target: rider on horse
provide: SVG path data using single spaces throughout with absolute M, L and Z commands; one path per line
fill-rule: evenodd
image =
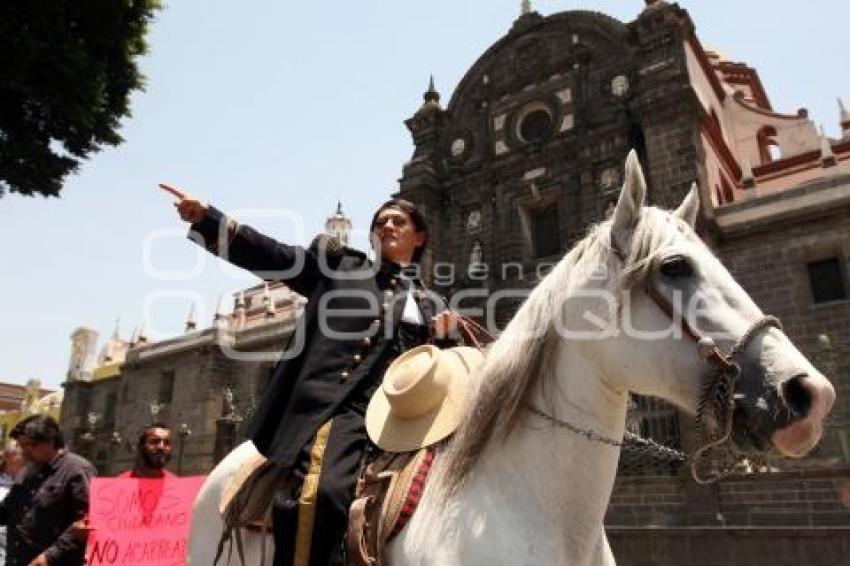
M 160 185 L 178 199 L 175 204 L 182 219 L 192 223 L 190 237 L 212 253 L 267 280 L 280 280 L 309 300 L 293 334 L 305 337 L 299 352 L 278 364 L 247 434 L 259 450 L 285 478 L 271 505 L 275 547 L 274 565 L 305 564 L 320 565 L 341 563 L 344 559 L 343 536 L 347 528 L 349 506 L 369 442 L 364 423 L 365 408 L 390 363 L 404 351 L 432 340 L 440 346 L 451 345 L 457 319 L 426 291 L 418 276 L 418 265 L 429 237 L 424 218 L 411 202 L 394 198 L 380 206 L 371 221 L 371 236 L 379 258 L 375 263 L 364 254 L 328 237 L 320 237 L 308 248 L 283 244 L 240 223 L 177 188 Z

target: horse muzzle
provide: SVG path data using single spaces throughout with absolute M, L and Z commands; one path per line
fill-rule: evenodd
M 789 423 L 774 431 L 771 436 L 771 441 L 778 451 L 787 457 L 800 458 L 804 456 L 816 446 L 822 435 L 824 420 L 831 410 L 835 400 L 835 390 L 828 380 L 820 375 L 798 374 L 782 382 L 778 387 L 781 400 L 791 418 Z

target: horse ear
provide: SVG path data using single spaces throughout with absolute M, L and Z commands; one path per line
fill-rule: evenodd
M 631 245 L 631 237 L 640 217 L 646 195 L 646 184 L 640 163 L 635 150 L 631 150 L 628 155 L 625 166 L 625 181 L 612 216 L 612 235 L 615 244 L 625 253 Z
M 693 228 L 695 227 L 696 220 L 700 205 L 697 183 L 693 183 L 689 192 L 677 209 L 673 212 L 673 216 L 678 218 L 686 222 Z

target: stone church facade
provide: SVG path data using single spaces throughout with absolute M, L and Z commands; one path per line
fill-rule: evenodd
M 588 226 L 603 219 L 619 194 L 625 156 L 634 147 L 647 175 L 649 203 L 669 208 L 678 204 L 695 181 L 699 186 L 703 212 L 699 228 L 705 239 L 762 308 L 781 317 L 791 338 L 812 356 L 830 354 L 845 373 L 850 319 L 847 284 L 850 189 L 850 115 L 841 107 L 843 139 L 831 141 L 818 132 L 803 109 L 792 115 L 774 111 L 755 69 L 730 61 L 701 45 L 687 12 L 676 4 L 650 2 L 634 22 L 625 24 L 598 13 L 569 11 L 544 17 L 530 10 L 520 15 L 507 35 L 491 46 L 467 72 L 444 109 L 432 83 L 419 110 L 407 122 L 415 144 L 414 155 L 404 167 L 399 194 L 425 206 L 433 233 L 431 250 L 432 284 L 449 296 L 460 293 L 459 306 L 472 306 L 477 297 L 534 285 L 543 272 L 585 234 Z M 835 377 L 839 400 L 824 452 L 849 461 L 847 429 L 849 404 L 846 378 L 840 370 Z M 498 320 L 506 321 L 522 298 L 490 302 Z M 485 294 L 463 293 L 471 288 L 487 289 Z
M 602 220 L 619 193 L 625 155 L 634 147 L 647 175 L 649 202 L 666 208 L 678 204 L 694 181 L 699 185 L 702 210 L 698 231 L 763 310 L 781 317 L 789 337 L 833 380 L 838 398 L 819 449 L 803 461 L 771 460 L 769 474 L 741 474 L 708 488 L 696 485 L 685 470 L 647 461 L 625 450 L 606 522 L 620 564 L 698 563 L 713 564 L 794 564 L 815 552 L 827 563 L 840 563 L 850 549 L 850 312 L 847 265 L 850 260 L 850 115 L 839 101 L 842 138 L 830 140 L 815 128 L 804 109 L 787 115 L 773 109 L 756 70 L 704 47 L 686 10 L 675 4 L 651 1 L 634 22 L 623 23 L 597 13 L 571 11 L 544 17 L 526 8 L 510 30 L 473 64 L 443 108 L 433 86 L 425 93 L 423 106 L 407 121 L 416 149 L 401 178 L 400 194 L 427 207 L 435 244 L 429 259 L 434 267 L 434 284 L 463 307 L 476 309 L 500 291 L 532 287 L 541 273 L 584 235 L 589 225 Z M 693 419 L 654 399 L 635 398 L 629 427 L 669 444 L 689 448 L 694 445 Z M 508 295 L 488 305 L 497 321 L 507 321 L 522 298 Z
M 626 153 L 634 147 L 646 172 L 650 204 L 674 207 L 696 181 L 703 207 L 698 230 L 763 311 L 780 316 L 790 338 L 830 376 L 839 395 L 820 448 L 810 457 L 797 462 L 773 461 L 771 474 L 743 474 L 710 487 L 697 487 L 682 470 L 646 465 L 623 466 L 606 521 L 621 564 L 665 564 L 668 554 L 713 557 L 721 546 L 728 559 L 706 563 L 761 563 L 769 555 L 779 564 L 799 562 L 805 549 L 818 548 L 826 563 L 850 549 L 850 307 L 847 270 L 850 259 L 850 114 L 840 105 L 841 139 L 829 139 L 815 128 L 804 109 L 787 115 L 774 110 L 755 68 L 728 59 L 703 45 L 685 8 L 662 1 L 650 1 L 634 21 L 624 23 L 599 13 L 570 11 L 542 17 L 526 3 L 514 26 L 473 64 L 444 106 L 432 80 L 422 105 L 406 123 L 414 141 L 413 156 L 404 166 L 398 194 L 422 205 L 433 234 L 424 269 L 433 287 L 464 309 L 478 309 L 503 326 L 522 301 L 521 290 L 530 288 L 595 223 L 603 219 L 619 193 Z M 155 416 L 182 432 L 181 472 L 205 472 L 238 437 L 255 399 L 261 395 L 272 360 L 262 356 L 239 359 L 227 353 L 270 350 L 284 342 L 303 303 L 280 285 L 252 289 L 234 298 L 234 312 L 223 309 L 212 328 L 199 331 L 190 319 L 186 336 L 151 344 L 141 336 L 115 348 L 124 361 L 93 360 L 91 338 L 82 334 L 74 355 L 89 362 L 71 364 L 62 411 L 63 426 L 74 434 L 74 448 L 91 455 L 106 472 L 129 466 L 131 433 Z M 637 398 L 630 427 L 685 449 L 694 443 L 691 420 L 661 402 Z M 728 526 L 747 533 L 730 543 Z

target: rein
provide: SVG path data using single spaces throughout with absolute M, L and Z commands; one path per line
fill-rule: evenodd
M 456 313 L 458 318 L 458 323 L 460 334 L 476 348 L 483 351 L 485 347 L 486 343 L 494 341 L 495 337 L 483 326 L 478 323 L 472 318 Z M 483 338 L 480 341 L 479 336 Z

